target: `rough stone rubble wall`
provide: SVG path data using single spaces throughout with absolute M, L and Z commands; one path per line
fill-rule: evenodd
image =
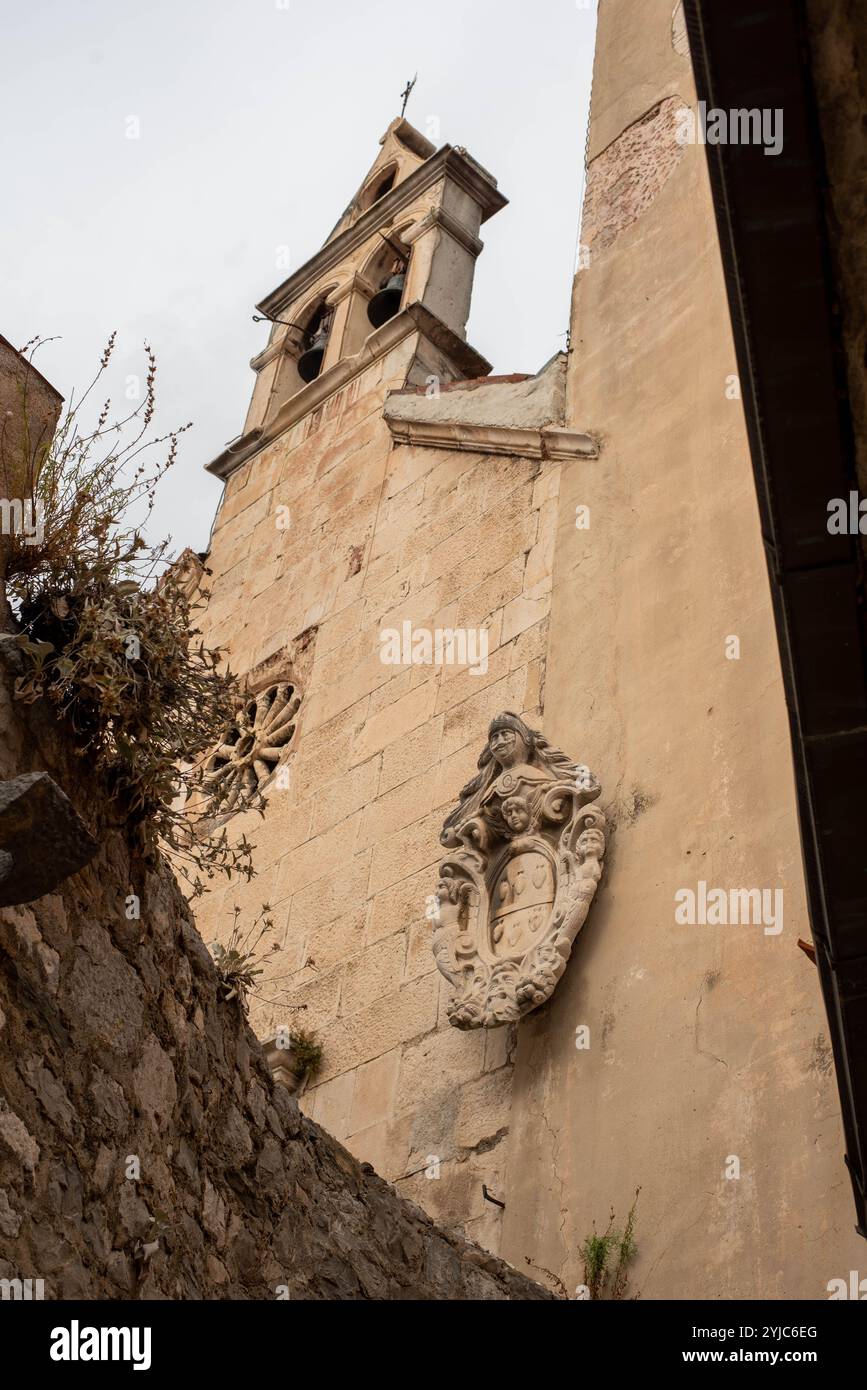
M 320 1123 L 433 1215 L 496 1251 L 503 1210 L 485 1199 L 482 1185 L 502 1199 L 511 1098 L 513 1029 L 460 1033 L 449 1025 L 444 1009 L 448 987 L 435 968 L 425 902 L 436 890 L 442 821 L 475 769 L 490 718 L 505 708 L 540 722 L 560 464 L 393 444 L 381 411 L 389 388 L 405 385 L 409 360 L 404 347 L 382 359 L 231 477 L 209 555 L 211 601 L 202 625 L 208 641 L 229 647 L 232 667 L 243 674 L 307 632 L 309 669 L 288 790 L 272 789 L 266 817 L 237 816 L 231 826 L 256 844 L 257 879 L 211 897 L 196 914 L 206 940 L 225 932 L 236 903 L 251 914 L 268 901 L 278 922 L 282 950 L 273 957 L 273 975 L 290 977 L 288 1002 L 305 1012 L 261 1009 L 250 1016 L 260 1038 L 292 1024 L 315 1028 L 323 1047 L 322 1067 L 301 1105 Z M 383 665 L 378 634 L 406 620 L 418 628 L 487 628 L 488 670 L 476 676 L 459 667 Z M 438 1181 L 425 1177 L 429 1155 L 440 1159 Z
M 308 1119 L 271 1077 L 255 1039 L 235 1006 L 218 1001 L 214 968 L 171 875 L 131 859 L 119 833 L 102 833 L 98 855 L 83 872 L 31 905 L 0 910 L 0 1278 L 44 1279 L 46 1298 L 199 1298 L 274 1299 L 281 1285 L 296 1299 L 544 1299 L 544 1291 L 461 1237 L 445 1233 Z M 0 776 L 47 768 L 82 811 L 99 798 L 80 763 L 65 755 L 46 713 L 35 706 L 27 726 L 0 681 Z M 131 890 L 141 897 L 141 920 L 127 921 L 123 903 Z M 126 1178 L 129 1155 L 140 1159 L 140 1180 Z

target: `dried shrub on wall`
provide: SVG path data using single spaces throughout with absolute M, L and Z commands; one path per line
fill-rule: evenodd
M 196 607 L 185 581 L 167 569 L 167 542 L 152 545 L 142 535 L 160 480 L 175 461 L 181 429 L 148 439 L 155 408 L 156 361 L 148 348 L 144 400 L 124 418 L 110 423 L 110 400 L 105 403 L 92 430 L 82 426 L 82 409 L 108 367 L 114 346 L 113 334 L 93 382 L 78 402 L 73 399 L 48 451 L 22 468 L 33 516 L 40 520 L 32 536 L 13 536 L 7 554 L 5 583 L 20 647 L 29 667 L 15 684 L 18 699 L 51 701 L 73 735 L 75 751 L 89 759 L 104 778 L 118 822 L 148 851 L 161 844 L 196 896 L 217 873 L 252 875 L 251 848 L 245 837 L 230 845 L 226 831 L 205 833 L 184 808 L 189 791 L 200 782 L 201 761 L 232 720 L 241 696 L 236 677 L 222 669 L 222 652 L 204 646 L 193 623 Z M 219 786 L 198 804 L 198 822 L 210 824 L 222 807 Z M 259 792 L 246 798 L 245 807 L 263 805 Z
M 307 1005 L 287 1004 L 288 991 L 278 991 L 274 998 L 264 995 L 262 977 L 267 975 L 267 958 L 280 950 L 280 943 L 273 939 L 276 929 L 269 904 L 263 904 L 259 913 L 251 922 L 244 924 L 239 906 L 233 908 L 231 929 L 225 942 L 213 941 L 209 948 L 214 958 L 220 983 L 220 995 L 226 1001 L 237 1000 L 243 1012 L 247 1014 L 251 998 L 266 1004 L 277 1004 L 291 1010 L 305 1010 Z M 299 1032 L 291 1035 L 292 1048 L 296 1061 L 309 1071 L 315 1068 L 321 1055 L 321 1049 L 314 1036 Z M 293 971 L 283 976 L 269 976 L 265 982 L 270 987 L 292 977 Z

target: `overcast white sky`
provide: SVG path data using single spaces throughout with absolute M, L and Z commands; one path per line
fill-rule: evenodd
M 287 276 L 277 264 L 278 249 L 289 245 L 293 270 L 315 252 L 362 181 L 409 77 L 420 74 L 406 116 L 437 143 L 463 144 L 498 180 L 511 205 L 485 224 L 468 337 L 499 372 L 536 371 L 566 340 L 595 25 L 593 0 L 407 0 L 146 0 L 32 0 L 6 11 L 0 67 L 0 129 L 3 133 L 3 214 L 0 220 L 0 332 L 19 348 L 35 334 L 60 335 L 35 360 L 64 396 L 89 380 L 110 330 L 119 330 L 114 384 L 121 407 L 125 377 L 139 368 L 144 338 L 158 353 L 159 425 L 195 422 L 182 441 L 180 462 L 165 480 L 153 523 L 160 535 L 171 534 L 175 548 L 204 549 L 221 487 L 202 467 L 240 432 L 253 382 L 248 361 L 266 342 L 267 325 L 252 323 L 255 302 Z M 140 122 L 140 138 L 127 139 L 131 116 Z

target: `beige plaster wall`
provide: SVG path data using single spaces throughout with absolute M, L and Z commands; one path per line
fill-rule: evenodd
M 595 770 L 613 823 L 607 871 L 586 929 L 550 1004 L 521 1023 L 518 1032 L 502 1253 L 516 1264 L 528 1255 L 575 1287 L 581 1280 L 580 1243 L 615 1207 L 621 1222 L 640 1184 L 634 1288 L 649 1298 L 825 1298 L 827 1281 L 865 1264 L 865 1243 L 856 1236 L 833 1071 L 815 968 L 795 944 L 809 935 L 800 858 L 787 720 L 742 410 L 728 380 L 736 370 L 703 152 L 697 145 L 672 152 L 671 96 L 695 102 L 688 59 L 672 46 L 671 0 L 603 0 L 600 11 L 584 233 L 590 265 L 576 276 L 567 425 L 601 434 L 601 457 L 565 464 L 560 492 L 545 713 L 545 735 Z M 678 926 L 674 893 L 699 881 L 724 888 L 783 889 L 783 931 L 766 936 L 761 925 Z M 578 505 L 590 506 L 589 530 L 574 526 Z M 590 1027 L 590 1050 L 574 1046 L 580 1025 Z M 730 1155 L 740 1159 L 740 1179 L 724 1178 Z M 740 638 L 740 659 L 726 659 L 726 640 Z
M 323 1047 L 322 1068 L 301 1103 L 311 1117 L 439 1219 L 460 1225 L 489 1248 L 497 1247 L 501 1209 L 483 1199 L 482 1185 L 499 1197 L 510 1108 L 512 1031 L 459 1033 L 444 1018 L 446 985 L 434 967 L 425 901 L 436 892 L 441 822 L 476 767 L 491 716 L 506 708 L 537 720 L 541 703 L 560 464 L 393 444 L 381 411 L 388 390 L 404 386 L 415 345 L 409 339 L 248 463 L 229 482 L 207 565 L 214 572 L 204 636 L 229 648 L 232 667 L 242 674 L 304 634 L 308 667 L 289 789 L 271 791 L 266 817 L 237 816 L 229 828 L 255 841 L 258 876 L 250 886 L 218 888 L 195 909 L 205 940 L 225 935 L 235 903 L 250 915 L 268 901 L 277 919 L 281 949 L 270 960 L 266 994 L 289 990 L 279 1007 L 254 1007 L 250 1020 L 263 1038 L 283 1025 L 316 1029 Z M 415 626 L 488 629 L 488 671 L 477 676 L 457 667 L 383 665 L 378 634 L 408 619 Z M 425 1177 L 430 1155 L 440 1159 L 439 1178 Z M 288 507 L 289 527 L 277 527 L 279 507 Z

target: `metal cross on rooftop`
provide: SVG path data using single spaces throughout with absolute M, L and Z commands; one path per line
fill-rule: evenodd
M 416 73 L 412 80 L 408 82 L 406 87 L 401 94 L 403 101 L 401 112 L 401 118 L 403 118 L 409 98 L 416 83 L 418 74 Z

